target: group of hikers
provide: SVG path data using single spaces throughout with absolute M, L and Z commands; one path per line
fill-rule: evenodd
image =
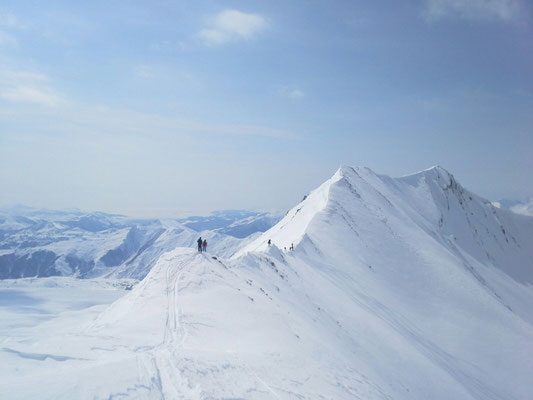
M 294 245 L 292 242 L 290 248 L 289 246 L 289 251 L 293 251 L 294 249 Z M 269 248 L 272 244 L 271 239 L 269 239 L 268 242 L 267 241 Z M 284 247 L 284 251 L 287 251 L 287 249 L 288 248 Z
M 204 239 L 203 241 L 201 237 L 199 237 L 198 241 L 197 239 L 198 248 L 198 252 L 206 252 L 207 245 L 207 241 Z
M 207 242 L 206 240 L 199 237 L 197 241 L 198 248 L 198 252 L 206 252 L 207 246 Z M 293 251 L 294 249 L 294 245 L 292 242 L 290 248 L 289 246 L 289 251 Z M 271 240 L 269 238 L 268 243 L 269 248 L 272 244 Z M 287 249 L 288 248 L 284 247 L 284 251 L 287 251 Z

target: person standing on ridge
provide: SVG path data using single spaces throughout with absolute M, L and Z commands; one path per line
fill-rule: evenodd
M 199 237 L 199 239 L 197 241 L 198 248 L 198 252 L 202 252 L 202 246 L 203 242 L 201 237 Z
M 271 244 L 271 239 L 269 239 L 268 241 L 268 245 L 270 248 Z
M 207 245 L 207 241 L 204 239 L 202 244 L 203 250 L 203 252 L 206 252 Z

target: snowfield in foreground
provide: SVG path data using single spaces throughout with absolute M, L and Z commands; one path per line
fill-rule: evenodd
M 533 344 L 533 219 L 497 208 L 461 187 L 451 174 L 438 167 L 396 180 L 365 169 L 344 167 L 287 214 L 283 220 L 226 260 L 188 248 L 177 248 L 162 255 L 146 277 L 130 291 L 99 284 L 80 283 L 77 294 L 84 300 L 92 289 L 100 299 L 94 307 L 76 307 L 49 321 L 30 318 L 31 327 L 22 327 L 22 309 L 0 326 L 3 336 L 0 354 L 0 398 L 19 399 L 384 399 L 427 399 L 528 400 L 532 398 Z M 4 294 L 13 287 L 0 289 L 0 299 L 10 298 Z M 19 304 L 29 292 L 19 291 Z M 104 310 L 100 304 L 116 300 Z M 284 251 L 294 244 L 295 251 Z

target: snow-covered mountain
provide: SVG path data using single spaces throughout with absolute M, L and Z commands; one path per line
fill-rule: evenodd
M 239 238 L 245 238 L 257 232 L 263 232 L 269 229 L 281 219 L 281 215 L 273 213 L 248 211 L 246 210 L 225 210 L 221 211 L 214 211 L 208 216 L 195 216 L 177 220 L 184 225 L 197 231 L 210 230 Z
M 462 187 L 451 174 L 438 166 L 400 179 L 379 175 L 366 168 L 344 167 L 286 214 L 280 222 L 227 259 L 198 253 L 192 249 L 178 248 L 161 256 L 144 280 L 95 319 L 42 337 L 42 329 L 3 342 L 0 397 L 56 399 L 66 398 L 205 399 L 425 399 L 527 400 L 533 398 L 533 256 L 533 218 L 500 209 Z
M 200 225 L 201 217 L 192 218 L 198 223 L 192 228 L 188 226 L 189 220 L 146 220 L 95 212 L 91 213 L 41 210 L 23 206 L 11 208 L 0 209 L 0 279 L 30 277 L 43 277 L 60 275 L 81 277 L 112 276 L 136 278 L 140 279 L 145 276 L 161 254 L 179 246 L 194 246 L 199 235 L 209 241 L 209 250 L 225 256 L 231 255 L 242 242 L 241 238 L 246 233 L 252 234 L 272 226 L 276 221 L 264 213 L 244 212 L 218 212 L 217 231 L 205 231 Z M 240 234 L 232 234 L 241 226 Z

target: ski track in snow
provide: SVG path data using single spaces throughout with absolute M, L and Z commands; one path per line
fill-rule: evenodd
M 144 365 L 149 371 L 151 366 L 155 372 L 150 376 L 156 376 L 156 387 L 159 391 L 162 399 L 187 399 L 198 398 L 198 392 L 191 389 L 189 383 L 182 373 L 177 363 L 179 357 L 187 336 L 187 331 L 185 326 L 181 320 L 181 305 L 179 301 L 179 286 L 187 264 L 190 263 L 195 256 L 182 260 L 178 266 L 166 269 L 166 296 L 167 300 L 165 328 L 163 342 L 155 348 L 147 351 L 150 356 L 148 362 L 144 361 Z

